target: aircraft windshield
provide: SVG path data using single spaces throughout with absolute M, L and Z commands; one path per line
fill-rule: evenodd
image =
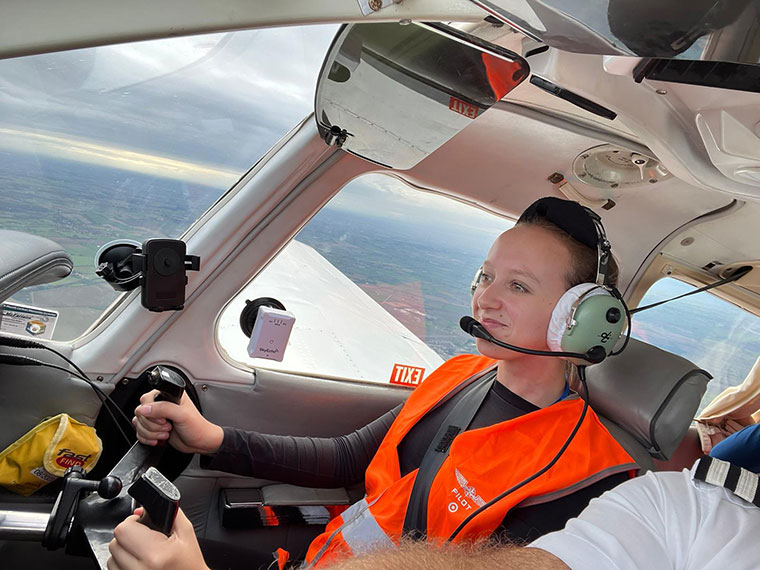
M 0 61 L 0 173 L 4 206 L 0 210 L 0 227 L 41 235 L 57 241 L 73 256 L 75 267 L 71 276 L 57 283 L 22 290 L 12 301 L 60 312 L 54 338 L 64 340 L 76 337 L 86 329 L 118 294 L 95 276 L 93 260 L 98 247 L 118 237 L 141 241 L 155 237 L 179 237 L 218 197 L 241 177 L 276 141 L 312 110 L 316 77 L 336 27 L 322 26 L 237 32 L 94 48 Z

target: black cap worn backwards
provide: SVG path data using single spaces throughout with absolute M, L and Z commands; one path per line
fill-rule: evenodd
M 599 241 L 599 237 L 595 221 L 600 222 L 599 216 L 593 211 L 577 202 L 553 197 L 543 197 L 531 204 L 521 215 L 517 223 L 529 222 L 538 218 L 543 218 L 556 225 L 577 241 L 592 248 L 596 249 Z

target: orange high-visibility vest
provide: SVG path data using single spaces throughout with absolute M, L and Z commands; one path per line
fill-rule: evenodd
M 427 536 L 431 542 L 444 542 L 466 517 L 487 502 L 544 467 L 562 447 L 577 422 L 583 406 L 582 400 L 575 398 L 490 426 L 463 432 L 454 439 L 449 454 L 432 482 L 428 497 Z M 413 426 L 444 397 L 467 379 L 495 364 L 494 360 L 482 356 L 464 355 L 449 360 L 436 370 L 413 392 L 390 428 L 366 472 L 366 497 L 353 505 L 329 523 L 325 532 L 313 541 L 306 556 L 307 567 L 320 567 L 338 559 L 380 548 L 394 548 L 401 536 L 407 507 L 417 470 L 401 478 L 397 447 Z M 456 537 L 453 542 L 486 538 L 497 528 L 511 508 L 548 502 L 569 494 L 613 474 L 639 468 L 603 426 L 590 408 L 581 426 L 569 446 L 551 469 L 475 516 Z

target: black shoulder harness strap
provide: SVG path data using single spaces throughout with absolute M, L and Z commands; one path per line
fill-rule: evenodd
M 427 449 L 418 470 L 410 496 L 403 527 L 403 531 L 405 535 L 411 534 L 415 537 L 425 536 L 427 530 L 427 516 L 428 496 L 431 485 L 441 466 L 448 455 L 451 444 L 456 436 L 461 432 L 466 430 L 479 409 L 495 380 L 495 370 L 491 373 L 487 373 L 463 390 L 458 400 L 442 423 Z
M 723 460 L 708 456 L 704 456 L 699 459 L 693 478 L 714 485 L 726 488 L 739 497 L 755 505 L 760 507 L 760 494 L 759 475 Z

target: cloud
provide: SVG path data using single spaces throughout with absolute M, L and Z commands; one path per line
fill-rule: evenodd
M 309 26 L 255 30 L 160 40 L 71 51 L 0 61 L 0 144 L 3 148 L 169 178 L 228 187 L 299 120 L 311 112 L 318 73 L 337 26 Z M 356 181 L 333 201 L 332 206 L 366 213 L 371 206 L 389 218 L 403 219 L 412 216 L 433 226 L 441 222 L 467 228 L 473 233 L 496 235 L 510 225 L 509 221 L 450 199 L 413 189 L 390 177 L 372 174 Z
M 511 220 L 480 208 L 442 195 L 413 188 L 396 178 L 381 174 L 369 174 L 356 179 L 347 185 L 330 203 L 330 207 L 361 213 L 374 210 L 378 215 L 413 219 L 419 224 L 427 224 L 433 227 L 445 226 L 464 228 L 471 232 L 483 234 L 495 237 L 513 225 Z
M 159 177 L 186 181 L 208 186 L 231 185 L 240 177 L 236 171 L 217 168 L 161 156 L 130 151 L 109 146 L 81 141 L 53 134 L 44 134 L 8 128 L 0 128 L 0 147 L 8 150 L 25 152 L 111 168 L 130 171 Z
M 244 171 L 285 133 L 312 110 L 316 77 L 337 26 L 313 26 L 309 27 L 256 30 L 180 38 L 78 50 L 0 61 L 0 125 L 29 133 L 53 134 L 104 147 L 124 149 L 135 152 Z M 19 143 L 29 145 L 29 138 Z

